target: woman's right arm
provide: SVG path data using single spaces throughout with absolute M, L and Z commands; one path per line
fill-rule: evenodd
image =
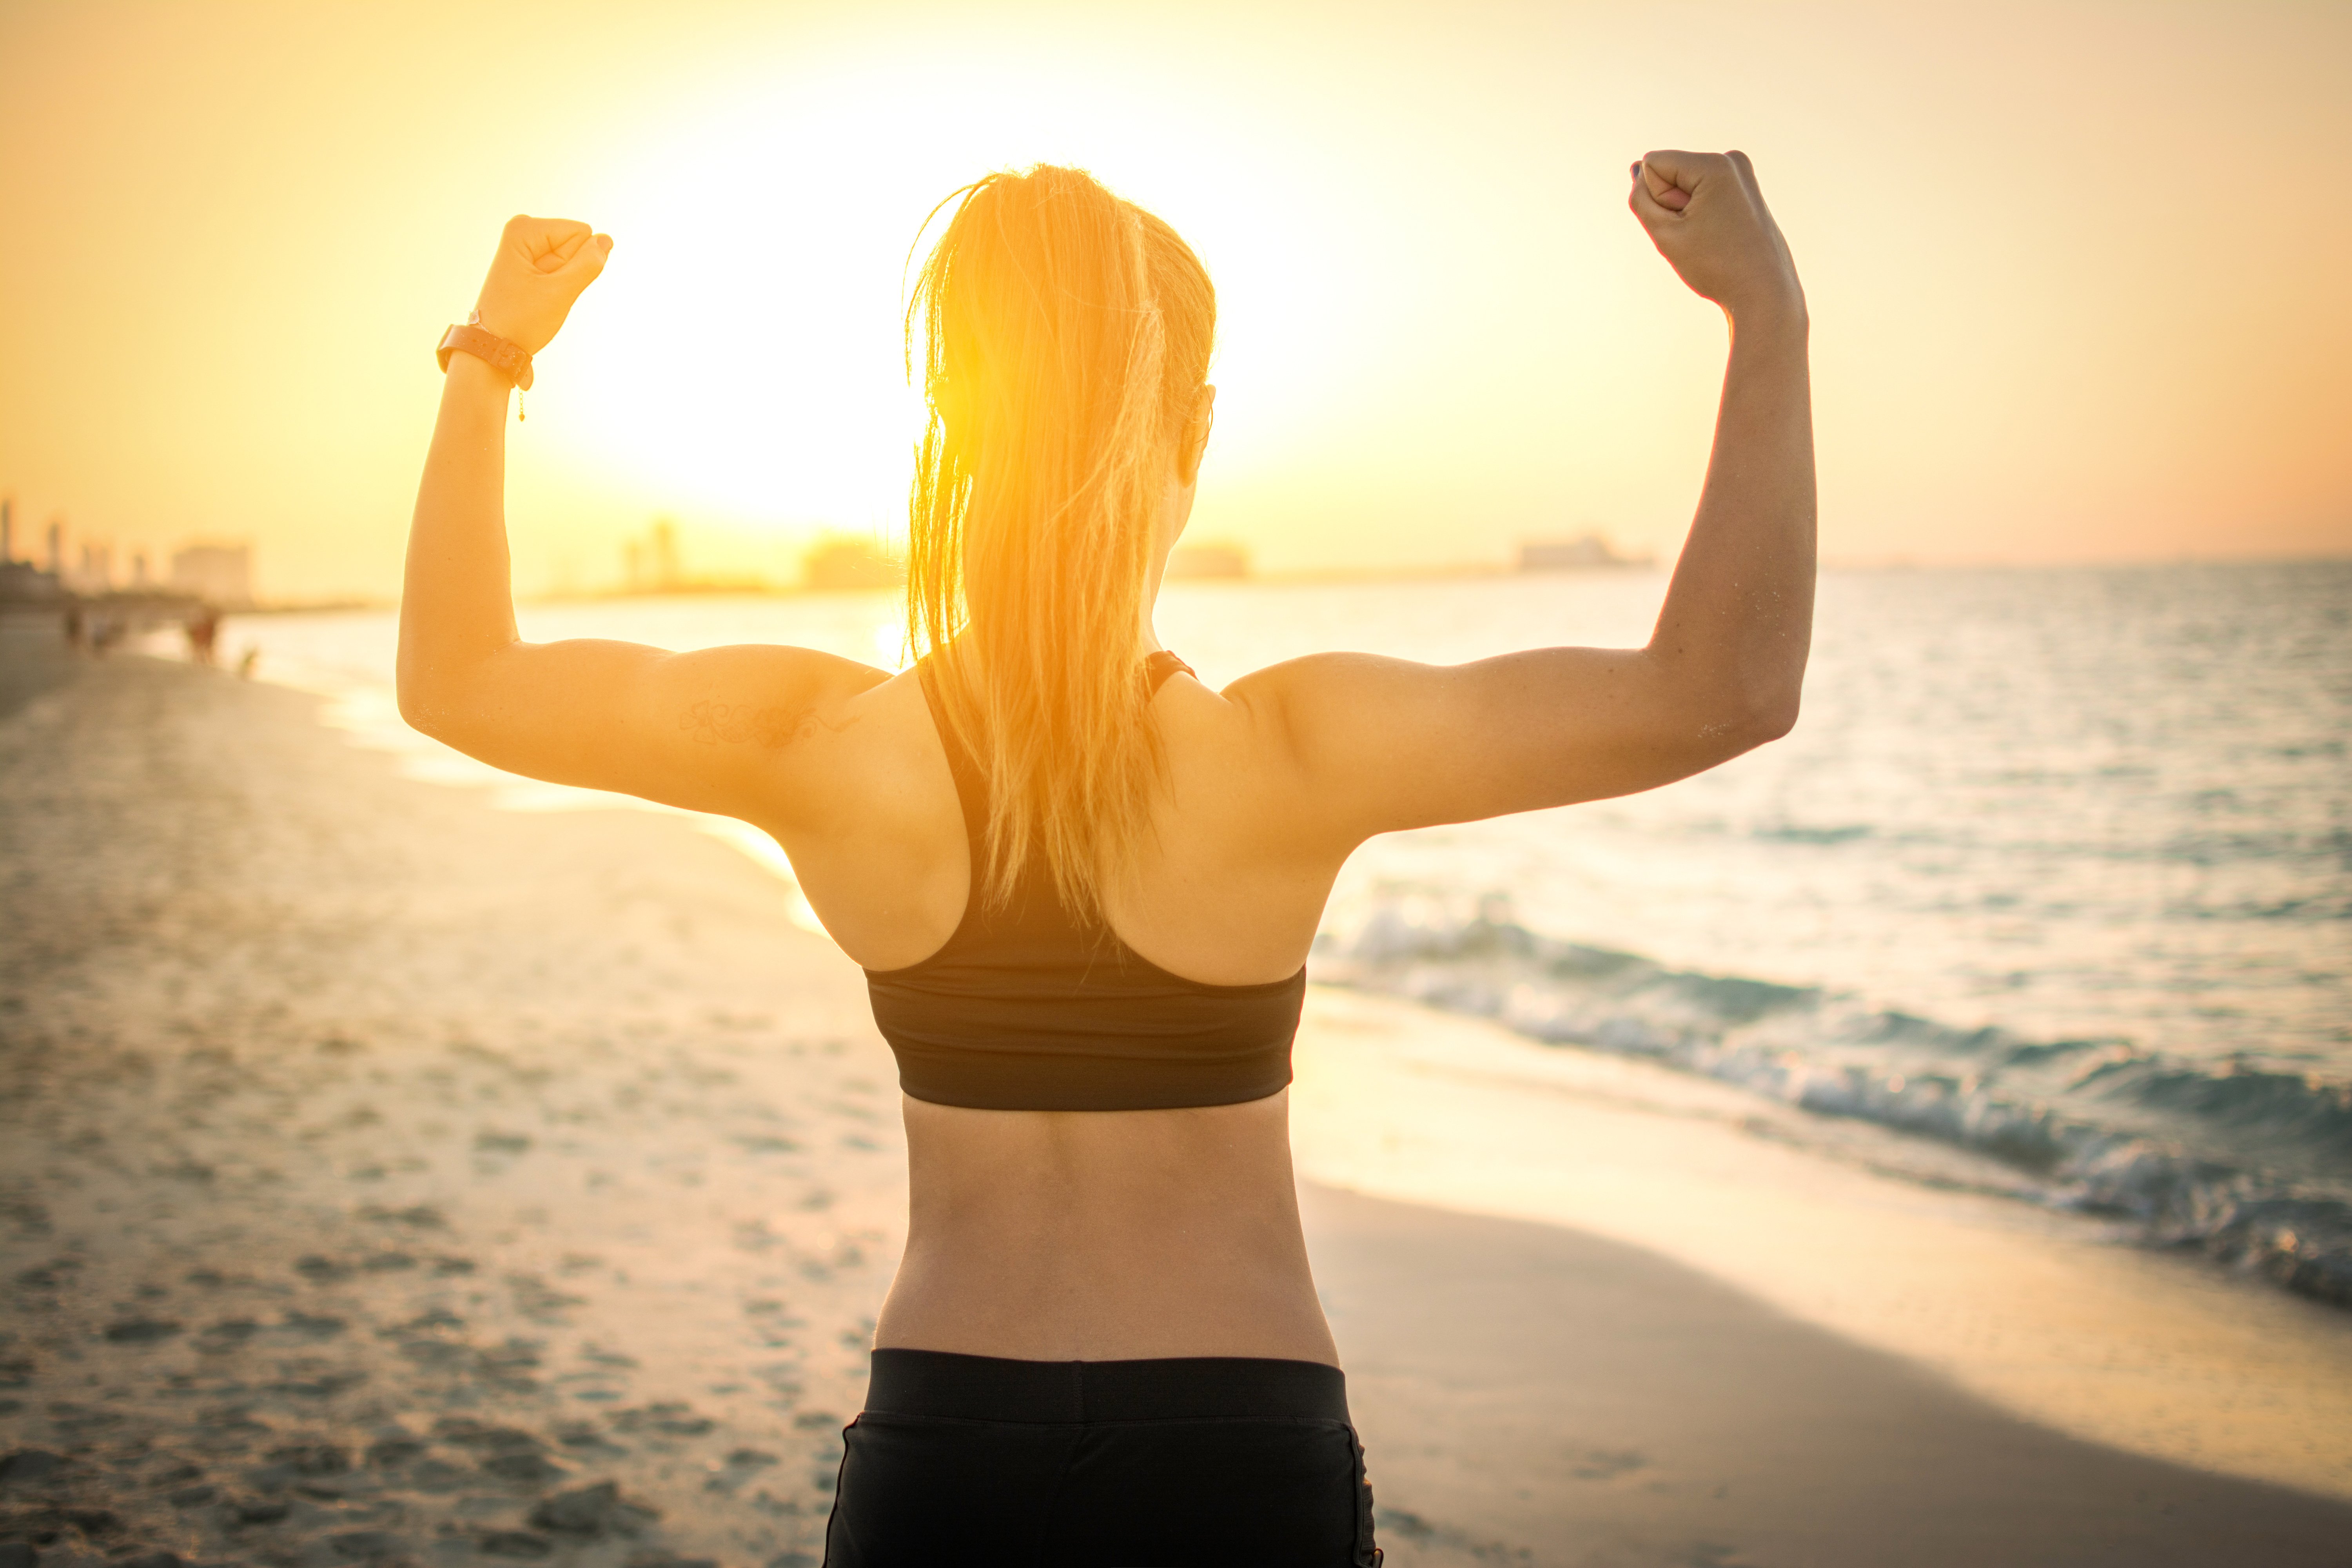
M 679 806 L 745 817 L 772 830 L 828 813 L 834 802 L 825 777 L 800 766 L 815 737 L 854 724 L 847 704 L 887 678 L 879 670 L 804 648 L 750 645 L 677 653 L 639 645 L 584 638 L 537 645 L 520 638 L 513 611 L 504 509 L 505 422 L 509 384 L 479 358 L 452 354 L 412 522 L 400 621 L 398 696 L 403 717 L 415 728 L 496 767 L 545 781 L 630 794 Z M 518 216 L 507 226 L 477 306 L 484 328 L 536 355 L 556 335 L 579 295 L 600 275 L 611 242 L 580 223 Z
M 1445 668 L 1354 653 L 1314 656 L 1256 673 L 1228 689 L 1266 723 L 1297 785 L 1286 826 L 1303 848 L 1345 851 L 1377 832 L 1475 819 L 1639 792 L 1706 769 L 1785 733 L 1794 725 L 1809 647 L 1815 568 L 1815 496 L 1804 294 L 1746 156 L 1660 152 L 1637 163 L 1630 205 L 1661 251 L 1692 289 L 1725 309 L 1732 336 L 1712 456 L 1694 521 L 1649 644 L 1639 649 L 1547 648 Z

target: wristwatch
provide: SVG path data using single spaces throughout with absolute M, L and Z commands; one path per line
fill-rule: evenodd
M 519 345 L 483 329 L 478 324 L 478 311 L 470 312 L 467 324 L 450 326 L 437 345 L 436 357 L 440 367 L 446 374 L 452 352 L 463 351 L 482 360 L 509 379 L 518 389 L 528 391 L 533 384 L 532 356 Z

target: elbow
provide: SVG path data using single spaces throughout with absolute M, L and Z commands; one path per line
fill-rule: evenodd
M 396 706 L 403 721 L 413 729 L 434 739 L 449 742 L 453 731 L 459 727 L 460 710 L 446 680 L 437 680 L 407 658 L 399 662 L 396 678 Z
M 397 684 L 397 708 L 402 720 L 413 729 L 428 736 L 440 739 L 441 710 L 425 693 L 418 684 L 404 676 Z
M 1792 666 L 1765 667 L 1748 671 L 1747 679 L 1737 682 L 1734 721 L 1745 742 L 1741 750 L 1752 749 L 1783 738 L 1792 731 L 1800 718 L 1804 670 L 1802 661 Z
M 508 688 L 500 679 L 499 650 L 404 637 L 395 658 L 396 707 L 404 721 L 421 733 L 471 754 L 471 745 L 488 730 L 500 692 Z
M 1718 714 L 1700 729 L 1713 754 L 1705 765 L 1711 767 L 1783 738 L 1793 730 L 1799 716 L 1799 697 L 1793 689 L 1786 693 L 1758 693 Z
M 1784 694 L 1774 695 L 1751 705 L 1748 718 L 1750 748 L 1782 739 L 1793 731 L 1800 716 L 1801 698 L 1799 691 L 1792 688 Z

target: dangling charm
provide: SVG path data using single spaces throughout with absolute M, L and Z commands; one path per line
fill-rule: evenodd
M 518 422 L 527 422 L 527 395 L 524 390 L 519 387 L 517 393 Z

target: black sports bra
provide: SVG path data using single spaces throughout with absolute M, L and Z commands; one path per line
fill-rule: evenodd
M 866 973 L 875 1020 L 897 1057 L 904 1092 L 934 1103 L 991 1110 L 1116 1110 L 1222 1105 L 1265 1098 L 1286 1086 L 1305 990 L 1306 970 L 1281 981 L 1237 986 L 1207 984 L 1173 974 L 1136 953 L 1105 926 L 1083 926 L 1064 909 L 1043 862 L 1032 858 L 1004 908 L 990 910 L 979 896 L 988 807 L 987 781 L 944 720 L 929 667 L 919 668 L 925 698 L 945 748 L 966 826 L 974 885 L 960 924 L 939 951 L 911 966 Z M 1146 665 L 1153 691 L 1185 665 L 1172 654 L 1159 652 Z

